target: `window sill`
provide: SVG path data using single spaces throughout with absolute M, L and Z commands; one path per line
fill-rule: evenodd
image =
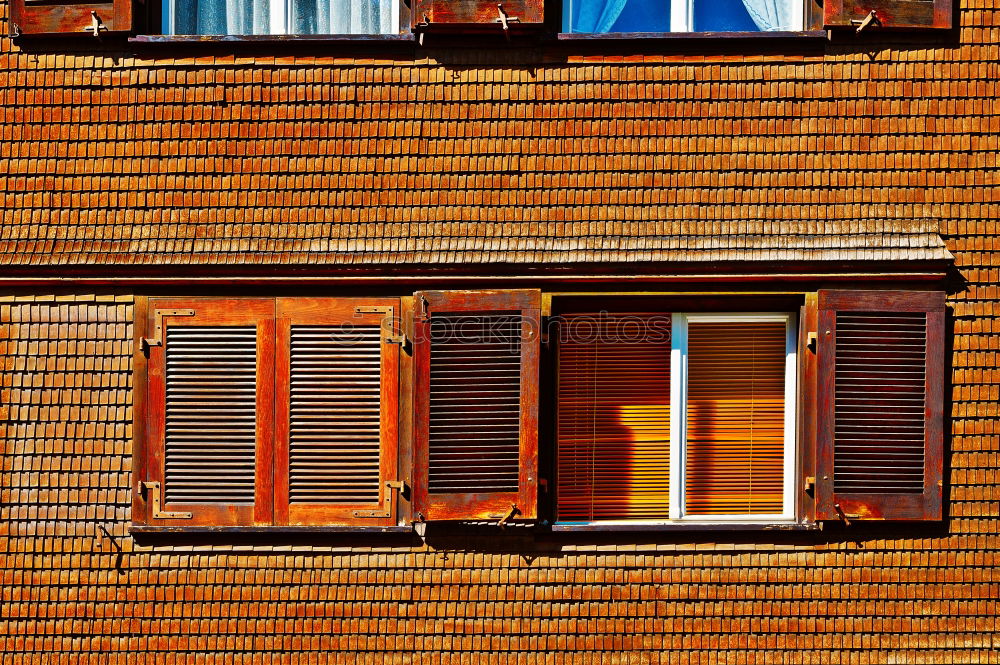
M 129 43 L 140 44 L 176 45 L 191 44 L 238 44 L 261 45 L 299 43 L 320 44 L 342 44 L 355 46 L 367 44 L 378 45 L 402 45 L 407 46 L 415 44 L 417 40 L 415 35 L 407 33 L 395 34 L 364 35 L 350 34 L 312 35 L 138 35 L 128 39 Z
M 618 522 L 614 523 L 591 523 L 585 524 L 557 523 L 550 526 L 553 533 L 581 533 L 594 532 L 613 533 L 620 532 L 624 533 L 633 532 L 714 532 L 799 531 L 813 531 L 822 529 L 818 523 L 727 523 L 723 522 L 705 523 L 692 522 L 688 523 L 644 523 L 638 522 L 633 524 Z
M 559 33 L 555 38 L 561 42 L 590 42 L 595 41 L 621 43 L 632 41 L 679 41 L 702 40 L 710 41 L 717 40 L 777 41 L 786 40 L 826 40 L 829 34 L 824 30 L 807 30 L 803 31 L 727 32 L 650 32 L 628 33 Z
M 347 535 L 354 534 L 362 535 L 381 534 L 412 534 L 414 530 L 412 525 L 396 526 L 227 526 L 223 527 L 205 526 L 168 526 L 146 525 L 131 525 L 128 530 L 132 534 L 343 534 Z

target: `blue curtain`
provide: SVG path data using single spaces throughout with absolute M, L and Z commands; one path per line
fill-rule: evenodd
M 575 14 L 572 18 L 572 32 L 583 33 L 607 33 L 618 19 L 628 0 L 573 0 Z

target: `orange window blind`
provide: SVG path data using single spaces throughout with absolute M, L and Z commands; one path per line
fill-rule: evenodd
M 776 514 L 783 512 L 783 479 L 786 327 L 784 322 L 727 321 L 712 322 L 691 322 L 688 328 L 688 388 L 685 481 L 685 513 L 695 515 Z
M 584 521 L 626 519 L 668 519 L 669 499 L 670 315 L 594 315 L 565 316 L 560 331 L 558 363 L 557 461 L 558 470 L 557 491 L 558 519 L 562 521 Z

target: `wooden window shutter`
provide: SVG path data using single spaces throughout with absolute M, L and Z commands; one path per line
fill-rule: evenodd
M 307 525 L 394 525 L 396 494 L 386 483 L 395 479 L 397 460 L 397 404 L 399 345 L 392 339 L 399 310 L 399 299 L 278 298 L 276 304 L 276 356 L 275 511 L 278 524 Z
M 587 521 L 628 519 L 669 520 L 669 500 L 671 319 L 669 314 L 575 314 L 561 317 L 557 366 L 557 520 L 562 521 Z
M 541 26 L 544 19 L 544 0 L 456 0 L 413 0 L 411 15 L 413 28 L 417 31 L 433 30 L 437 28 L 447 29 L 451 27 L 468 28 L 478 26 L 494 28 L 498 31 L 523 27 Z
M 817 519 L 940 520 L 942 513 L 944 349 L 944 292 L 866 291 L 819 291 L 818 300 Z
M 273 369 L 274 299 L 151 298 L 148 305 L 145 344 L 148 349 L 146 443 L 146 478 L 141 479 L 148 524 L 187 526 L 233 526 L 271 523 L 272 517 L 271 487 L 273 424 Z
M 107 0 L 87 3 L 44 0 L 10 0 L 10 35 L 36 35 L 99 36 L 111 33 L 127 33 L 133 30 L 133 0 Z
M 883 29 L 950 29 L 952 25 L 952 0 L 824 0 L 824 27 L 828 29 L 837 28 L 853 28 L 859 31 Z
M 538 377 L 540 342 L 540 292 L 536 290 L 429 292 L 415 293 L 414 338 L 414 507 L 426 520 L 536 518 L 537 508 Z

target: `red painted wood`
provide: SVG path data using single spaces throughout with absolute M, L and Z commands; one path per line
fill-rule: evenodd
M 818 295 L 819 309 L 816 463 L 817 470 L 816 519 L 826 520 L 841 519 L 841 511 L 850 519 L 921 520 L 938 520 L 942 514 L 944 346 L 944 292 L 866 291 L 820 291 Z M 924 391 L 923 492 L 889 492 L 882 490 L 869 492 L 838 490 L 835 469 L 837 408 L 836 404 L 837 348 L 837 314 L 846 312 L 872 314 L 872 321 L 878 321 L 878 313 L 926 313 Z M 882 464 L 890 469 L 895 458 L 888 451 Z M 887 418 L 897 415 L 887 410 Z
M 133 13 L 132 0 L 111 0 L 104 2 L 82 3 L 67 2 L 43 3 L 31 0 L 11 0 L 10 9 L 10 19 L 20 34 L 29 35 L 61 35 L 87 37 L 92 23 L 92 13 L 96 13 L 107 30 L 100 34 L 125 33 L 133 30 Z
M 852 21 L 862 21 L 874 10 L 879 21 L 868 29 L 874 32 L 881 29 L 950 29 L 952 25 L 952 0 L 825 0 L 824 5 L 824 28 L 857 27 Z
M 544 0 L 414 0 L 412 8 L 413 25 L 432 28 L 436 25 L 496 26 L 499 31 L 501 25 L 498 21 L 500 14 L 499 4 L 508 16 L 517 20 L 509 24 L 513 28 L 520 26 L 541 24 L 544 19 Z
M 419 292 L 415 294 L 414 339 L 414 509 L 428 520 L 497 520 L 505 516 L 516 506 L 516 518 L 533 519 L 537 514 L 538 424 L 538 388 L 540 341 L 540 290 L 515 290 L 511 291 L 441 291 Z M 436 314 L 461 313 L 490 315 L 499 312 L 513 312 L 521 315 L 519 447 L 518 491 L 468 492 L 434 492 L 430 490 L 431 366 L 432 341 L 431 334 Z

